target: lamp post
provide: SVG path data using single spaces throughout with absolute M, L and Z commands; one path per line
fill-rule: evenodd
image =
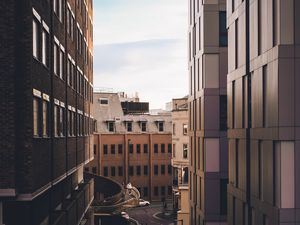
M 129 172 L 130 164 L 129 159 L 131 158 L 129 157 L 130 151 L 130 145 L 131 139 L 128 139 L 128 149 L 127 160 L 128 168 L 127 169 L 128 183 L 130 183 L 130 170 Z

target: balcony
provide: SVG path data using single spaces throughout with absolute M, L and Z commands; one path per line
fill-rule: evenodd
M 125 188 L 117 182 L 111 179 L 93 174 L 85 173 L 85 178 L 93 178 L 95 183 L 94 190 L 95 199 L 91 207 L 93 208 L 95 215 L 101 215 L 106 214 L 113 215 L 118 213 L 126 209 L 139 206 L 140 193 L 135 187 Z

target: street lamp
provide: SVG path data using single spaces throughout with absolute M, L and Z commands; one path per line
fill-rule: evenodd
M 128 165 L 127 170 L 128 182 L 127 183 L 131 182 L 130 181 L 130 171 L 129 173 L 130 163 L 129 161 L 130 157 L 129 158 L 130 150 L 130 145 L 131 139 L 128 139 L 128 145 L 127 160 L 127 165 L 128 163 L 127 167 Z

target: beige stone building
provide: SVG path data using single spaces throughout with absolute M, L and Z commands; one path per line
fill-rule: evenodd
M 89 163 L 85 170 L 93 173 L 112 178 L 122 184 L 132 183 L 132 185 L 138 188 L 142 198 L 152 201 L 159 201 L 172 198 L 172 169 L 171 164 L 172 142 L 172 125 L 170 112 L 160 112 L 154 115 L 149 114 L 149 104 L 144 102 L 140 102 L 138 97 L 129 98 L 123 93 L 112 93 L 94 92 L 94 115 L 97 122 L 97 132 L 94 136 L 94 148 L 95 160 Z
M 173 99 L 171 104 L 172 114 L 172 156 L 173 178 L 173 208 L 178 211 L 178 223 L 189 224 L 189 209 L 188 174 L 189 158 L 188 154 L 189 150 L 188 147 L 189 143 L 188 130 L 188 97 Z
M 189 106 L 189 153 L 190 159 L 189 163 L 190 209 L 190 224 L 210 225 L 215 224 L 221 225 L 226 224 L 227 204 L 227 175 L 228 171 L 227 167 L 228 163 L 227 156 L 227 139 L 226 135 L 227 125 L 227 107 L 226 86 L 227 64 L 227 41 L 226 18 L 226 0 L 208 0 L 204 1 L 196 0 L 189 0 L 189 66 L 190 90 L 188 102 Z
M 228 132 L 229 152 L 228 225 L 246 224 L 257 225 L 269 225 L 296 224 L 300 223 L 300 219 L 298 210 L 300 202 L 300 193 L 299 184 L 300 179 L 298 157 L 299 159 L 299 128 L 300 120 L 298 116 L 300 112 L 299 78 L 300 68 L 300 28 L 300 2 L 296 0 L 227 0 L 228 54 L 228 75 L 227 79 L 228 101 Z

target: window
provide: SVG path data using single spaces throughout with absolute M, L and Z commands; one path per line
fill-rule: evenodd
M 168 174 L 171 175 L 172 173 L 172 167 L 170 163 L 168 166 Z
M 118 154 L 123 154 L 123 145 L 122 144 L 118 144 Z
M 219 158 L 219 139 L 217 138 L 205 138 L 204 140 L 205 148 L 204 146 L 205 154 L 205 161 L 206 171 L 209 172 L 219 172 L 219 165 L 220 167 Z
M 53 10 L 54 12 L 57 16 L 62 23 L 63 21 L 63 3 L 62 1 L 64 0 L 54 0 L 53 3 Z
M 119 176 L 123 176 L 123 170 L 122 166 L 119 166 L 118 169 L 118 174 Z
M 220 95 L 220 104 L 219 102 L 220 106 L 220 130 L 222 131 L 226 131 L 227 129 L 227 96 L 225 95 Z
M 172 186 L 168 186 L 168 195 L 172 195 Z
M 61 47 L 59 53 L 59 76 L 63 81 L 64 79 L 64 48 Z
M 161 174 L 164 175 L 165 173 L 165 165 L 161 165 Z
M 105 155 L 108 154 L 108 145 L 104 144 L 103 147 L 103 152 Z
M 38 20 L 33 19 L 33 37 L 32 41 L 33 47 L 33 56 L 37 59 L 39 59 L 39 48 L 40 50 L 39 41 L 39 26 L 40 26 L 38 22 L 36 21 Z
M 168 144 L 168 153 L 172 153 L 172 144 Z
M 165 153 L 165 144 L 161 144 L 161 153 Z
M 158 187 L 156 185 L 154 188 L 154 195 L 157 196 L 159 195 L 158 191 Z
M 50 115 L 49 110 L 49 102 L 45 100 L 43 100 L 43 137 L 48 137 L 50 136 L 49 131 L 49 124 L 50 118 L 49 113 Z
M 75 20 L 75 16 L 72 14 L 70 22 L 70 33 L 71 39 L 73 42 L 74 38 L 74 28 Z
M 72 63 L 70 55 L 68 55 L 67 66 L 67 83 L 70 87 L 71 85 L 71 75 L 72 67 Z
M 165 186 L 161 186 L 161 195 L 164 196 L 165 194 Z
M 158 175 L 158 165 L 154 165 L 154 174 L 157 175 Z
M 85 172 L 89 172 L 89 168 L 87 167 L 85 167 L 84 170 Z
M 295 174 L 297 170 L 296 168 L 295 153 L 295 141 L 276 141 L 274 147 L 274 163 L 277 169 L 274 176 L 280 179 L 275 179 L 275 188 L 274 188 L 276 195 L 274 196 L 276 205 L 281 208 L 294 208 L 296 203 L 295 189 L 297 186 L 295 185 L 297 181 L 295 179 L 296 175 Z M 267 190 L 267 188 L 264 189 Z
M 33 100 L 33 135 L 34 137 L 38 137 L 42 136 L 40 134 L 41 129 L 40 114 L 40 99 L 36 97 L 34 97 Z
M 108 176 L 108 167 L 104 167 L 103 171 L 104 171 L 103 175 L 104 173 L 104 176 Z
M 199 43 L 198 41 L 199 46 L 199 50 L 201 50 L 202 43 L 202 39 L 201 36 L 202 31 L 201 20 L 202 22 L 201 17 L 199 17 L 199 37 L 198 35 L 199 39 Z
M 141 145 L 139 144 L 137 144 L 136 147 L 137 154 L 140 154 L 141 150 Z
M 220 211 L 221 215 L 226 215 L 227 213 L 227 187 L 228 179 L 220 179 L 220 201 L 221 199 L 220 204 L 221 202 L 220 207 Z
M 53 46 L 54 50 L 52 51 L 54 51 L 53 55 L 54 59 L 53 57 L 53 63 L 54 73 L 57 75 L 59 75 L 59 50 L 60 52 L 59 47 L 60 46 L 56 43 L 55 42 Z
M 239 188 L 239 139 L 236 139 L 235 144 L 235 151 L 234 162 L 235 166 L 234 171 L 235 169 L 235 175 L 234 179 L 235 183 L 235 187 Z M 259 199 L 261 196 L 260 190 L 261 184 L 260 186 L 261 179 L 260 174 L 260 165 L 261 167 L 260 156 L 261 156 L 260 151 L 261 144 L 259 140 L 259 144 L 257 149 L 258 151 L 258 172 L 259 170 L 258 177 L 258 189 L 259 187 L 258 193 L 259 191 L 258 195 Z
M 235 89 L 235 81 L 236 80 L 232 81 L 232 94 L 231 101 L 232 99 L 231 110 L 232 114 L 231 117 L 231 125 L 233 129 L 235 126 L 235 119 L 236 121 L 235 114 L 235 96 L 236 98 Z
M 202 144 L 200 137 L 198 137 L 198 146 L 197 153 L 198 151 L 197 159 L 198 169 L 200 169 L 200 164 L 201 166 L 201 171 L 202 169 L 201 160 L 203 148 L 201 148 L 201 144 Z
M 73 136 L 75 136 L 77 131 L 76 132 L 75 119 L 75 115 L 76 115 L 74 111 L 72 113 L 72 121 L 71 119 L 72 123 L 73 132 L 72 130 Z
M 136 172 L 139 177 L 141 174 L 141 166 L 136 166 Z
M 133 166 L 129 166 L 129 174 L 130 176 L 134 176 L 134 167 Z
M 175 128 L 175 123 L 173 123 L 173 135 L 175 135 L 175 132 L 176 128 L 175 130 L 176 126 Z
M 69 107 L 68 114 L 68 134 L 69 136 L 73 136 L 73 125 L 74 127 L 73 121 L 74 123 L 73 117 L 73 113 Z
M 238 54 L 239 50 L 239 41 L 238 39 L 239 35 L 238 31 L 239 19 L 236 19 L 235 22 L 235 69 L 239 68 L 238 67 L 239 61 L 238 62 L 239 56 Z M 260 33 L 259 31 L 258 33 Z
M 92 173 L 96 174 L 96 167 L 92 167 Z
M 133 144 L 129 144 L 129 153 L 132 154 L 133 154 Z
M 115 154 L 115 144 L 111 144 L 111 154 Z
M 94 149 L 93 147 L 94 153 L 94 155 L 96 155 L 96 151 L 97 147 L 94 143 Z
M 78 136 L 82 136 L 83 124 L 83 117 L 81 113 L 81 112 L 78 111 L 77 116 L 77 132 Z
M 59 107 L 58 105 L 54 105 L 54 134 L 55 136 L 59 136 L 59 121 L 60 123 L 59 118 Z
M 49 35 L 48 31 L 44 28 L 43 30 L 42 28 L 42 63 L 47 67 L 49 67 Z M 49 28 L 48 29 L 49 31 Z
M 158 153 L 158 144 L 154 144 L 154 153 Z
M 262 5 L 262 0 L 261 0 L 257 2 L 257 36 L 258 34 L 257 41 L 258 55 L 261 55 L 262 51 L 262 45 L 263 38 L 264 29 L 263 31 L 262 21 L 264 18 L 264 10 L 262 9 L 263 3 Z
M 183 124 L 183 135 L 187 135 L 188 131 L 188 125 L 187 124 Z
M 224 11 L 220 11 L 219 14 L 219 43 L 220 47 L 226 47 L 228 44 L 227 32 L 226 23 L 226 12 Z
M 147 197 L 148 195 L 148 187 L 144 187 L 143 189 L 144 195 L 144 197 Z
M 68 80 L 70 87 L 75 88 L 75 77 L 76 71 L 75 62 L 70 56 L 68 60 L 69 62 L 69 80 Z
M 82 38 L 83 40 L 82 36 L 82 32 L 81 27 L 80 29 L 78 22 L 77 25 L 77 39 L 76 46 L 77 50 L 80 55 L 82 54 Z
M 148 144 L 144 144 L 143 146 L 144 148 L 144 153 L 147 154 L 148 152 Z
M 108 105 L 108 99 L 106 98 L 100 98 L 99 101 L 101 105 Z
M 71 10 L 68 4 L 68 7 L 66 11 L 67 16 L 66 14 L 67 18 L 67 25 L 66 23 L 67 27 L 67 34 L 71 35 L 70 34 L 70 24 L 71 16 L 72 12 L 71 14 Z
M 132 122 L 128 122 L 126 123 L 127 129 L 128 132 L 132 132 Z
M 65 136 L 65 109 L 63 107 L 59 107 L 59 136 Z
M 110 132 L 114 132 L 114 122 L 111 121 L 107 123 L 108 127 L 108 131 Z
M 148 166 L 146 164 L 144 167 L 144 175 L 148 175 Z
M 115 167 L 111 167 L 111 176 L 115 176 Z
M 75 19 L 74 14 L 68 4 L 67 15 L 67 32 L 73 42 L 74 39 L 74 23 Z
M 173 144 L 173 157 L 176 157 L 176 146 L 177 145 Z
M 146 132 L 147 128 L 147 123 L 145 122 L 141 122 L 141 130 L 142 132 Z
M 158 122 L 158 126 L 159 132 L 163 132 L 164 130 L 164 123 L 162 122 Z
M 263 108 L 262 113 L 262 127 L 267 127 L 267 111 L 268 113 L 267 105 L 268 107 L 267 98 L 267 92 L 268 94 L 267 87 L 267 65 L 264 65 L 262 69 L 262 104 Z
M 188 158 L 188 144 L 183 144 L 183 158 L 186 159 Z

